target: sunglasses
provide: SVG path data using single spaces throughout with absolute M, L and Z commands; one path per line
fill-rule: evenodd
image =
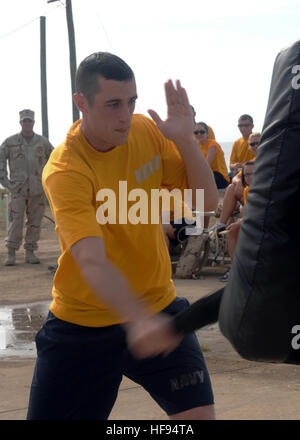
M 195 136 L 196 135 L 200 134 L 204 134 L 207 132 L 204 130 L 198 130 L 194 131 Z
M 249 124 L 238 124 L 238 126 L 239 128 L 244 127 L 248 127 L 252 124 L 247 123 Z
M 253 142 L 249 143 L 250 146 L 253 147 L 259 144 L 259 142 Z

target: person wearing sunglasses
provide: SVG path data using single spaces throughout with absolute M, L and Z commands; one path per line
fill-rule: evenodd
M 249 146 L 249 150 L 254 154 L 255 158 L 251 160 L 255 160 L 257 152 L 257 149 L 260 141 L 261 133 L 257 132 L 250 134 L 248 142 Z
M 189 237 L 186 232 L 188 226 L 193 227 L 197 222 L 191 223 L 193 214 L 186 205 L 184 208 L 184 202 L 182 205 L 182 210 L 185 209 L 185 213 L 188 214 L 187 217 L 181 219 L 178 224 L 175 220 L 174 213 L 172 210 L 167 212 L 162 212 L 162 227 L 164 235 L 165 240 L 168 248 L 170 249 L 170 244 L 175 248 Z M 206 127 L 206 136 L 207 140 L 215 140 L 215 135 L 213 129 L 205 123 L 201 123 Z M 197 136 L 201 137 L 201 133 L 198 133 L 197 127 L 196 116 L 196 112 L 192 104 L 191 107 L 195 125 L 195 129 L 194 133 L 197 140 Z M 219 178 L 221 187 L 225 184 L 228 185 L 228 183 L 219 172 L 219 176 L 215 176 L 216 183 L 218 188 L 217 178 L 218 180 Z M 204 228 L 208 228 L 209 218 L 205 218 L 204 223 Z M 49 270 L 53 271 L 53 266 L 49 266 Z M 224 171 L 227 173 L 226 163 Z M 204 128 L 199 131 L 204 133 Z M 216 141 L 211 144 L 216 146 Z M 171 217 L 171 221 L 167 220 Z M 186 220 L 190 221 L 188 224 Z
M 217 188 L 220 189 L 225 189 L 229 185 L 230 181 L 226 164 L 223 151 L 220 145 L 213 139 L 208 139 L 209 133 L 209 128 L 205 122 L 199 122 L 195 124 L 194 134 L 201 151 L 206 159 L 211 168 L 213 172 Z M 209 217 L 205 217 L 204 222 L 204 228 L 207 228 L 209 224 Z
M 249 150 L 248 140 L 254 126 L 253 123 L 253 118 L 247 114 L 243 114 L 238 120 L 238 127 L 242 135 L 242 137 L 235 141 L 233 145 L 231 154 L 230 159 L 230 178 L 234 177 L 240 170 L 245 162 L 249 160 L 254 160 L 255 156 L 251 150 Z
M 207 125 L 208 129 L 208 139 L 215 139 L 215 134 L 211 126 Z M 196 126 L 196 112 L 193 106 L 191 104 L 192 114 L 193 112 L 194 123 Z
M 213 172 L 216 184 L 218 189 L 223 189 L 227 187 L 229 183 L 229 178 L 226 164 L 223 151 L 220 145 L 213 139 L 208 139 L 209 133 L 209 128 L 206 123 L 202 122 L 198 122 L 195 127 L 194 134 L 201 151 L 209 164 Z

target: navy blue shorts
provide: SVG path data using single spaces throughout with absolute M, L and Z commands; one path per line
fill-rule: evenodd
M 117 397 L 119 387 L 123 374 L 143 387 L 167 414 L 174 414 L 200 406 L 213 404 L 213 394 L 209 376 L 197 338 L 193 333 L 185 337 L 179 347 L 166 357 L 159 356 L 140 360 L 133 357 L 127 348 L 125 331 L 122 326 L 116 325 L 103 328 L 83 327 L 60 320 L 50 312 L 42 328 L 36 336 L 37 359 L 32 384 L 27 419 L 32 420 L 52 419 L 61 420 L 65 419 L 74 420 L 107 420 Z M 174 315 L 189 305 L 185 298 L 177 298 L 163 312 Z
M 216 171 L 213 171 L 214 176 L 216 185 L 218 189 L 226 189 L 229 184 L 230 183 L 226 180 L 222 174 Z

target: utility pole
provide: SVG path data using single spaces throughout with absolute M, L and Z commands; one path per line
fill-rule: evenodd
M 68 32 L 69 44 L 69 49 L 70 71 L 71 80 L 72 100 L 73 122 L 74 122 L 80 118 L 78 109 L 75 104 L 73 99 L 73 95 L 75 92 L 75 76 L 77 67 L 76 58 L 75 36 L 73 18 L 72 8 L 72 4 L 71 0 L 66 0 L 66 15 Z M 47 3 L 51 3 L 59 0 L 48 0 Z
M 68 32 L 69 42 L 70 64 L 71 85 L 72 93 L 72 98 L 73 118 L 73 122 L 79 119 L 79 112 L 75 104 L 73 99 L 73 95 L 75 92 L 75 77 L 77 66 L 76 59 L 75 36 L 73 18 L 72 9 L 72 5 L 71 0 L 66 0 L 66 13 Z
M 40 61 L 41 83 L 41 102 L 42 124 L 42 135 L 49 139 L 48 122 L 48 115 L 47 92 L 47 86 L 46 63 L 46 17 L 42 16 L 40 18 Z

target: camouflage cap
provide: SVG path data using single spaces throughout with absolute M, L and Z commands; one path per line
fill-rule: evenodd
M 33 111 L 29 109 L 25 109 L 19 112 L 20 120 L 21 121 L 25 119 L 30 119 L 34 121 L 34 111 Z

